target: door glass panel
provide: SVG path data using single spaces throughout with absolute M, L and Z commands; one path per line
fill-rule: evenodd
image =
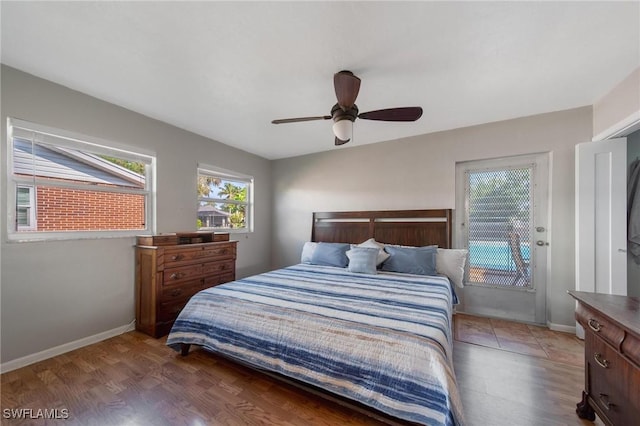
M 468 274 L 470 282 L 479 285 L 531 287 L 531 272 L 530 263 L 531 259 L 532 185 L 533 166 L 522 168 L 509 168 L 473 171 L 466 172 L 467 226 L 467 242 L 469 251 Z

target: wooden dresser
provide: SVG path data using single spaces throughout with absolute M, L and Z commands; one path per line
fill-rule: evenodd
M 575 315 L 576 319 L 585 329 L 585 389 L 576 411 L 581 418 L 594 420 L 594 410 L 605 424 L 626 426 L 640 423 L 640 298 L 573 291 L 568 293 L 577 300 L 578 304 Z
M 228 241 L 228 234 L 198 233 L 182 233 L 165 235 L 137 237 L 137 243 L 135 250 L 136 329 L 157 338 L 168 334 L 177 316 L 192 295 L 203 289 L 227 282 L 235 280 L 236 241 Z

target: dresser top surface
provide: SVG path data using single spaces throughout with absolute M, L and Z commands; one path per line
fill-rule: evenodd
M 605 294 L 577 291 L 569 291 L 568 293 L 577 300 L 608 317 L 628 330 L 640 336 L 640 298 L 634 297 Z

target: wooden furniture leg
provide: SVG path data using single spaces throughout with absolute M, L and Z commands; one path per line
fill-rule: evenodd
M 183 356 L 187 356 L 189 352 L 191 344 L 181 343 L 181 355 Z
M 586 392 L 584 390 L 582 393 L 582 399 L 577 405 L 576 412 L 579 418 L 588 420 L 593 421 L 595 420 L 595 412 L 591 407 L 588 401 Z

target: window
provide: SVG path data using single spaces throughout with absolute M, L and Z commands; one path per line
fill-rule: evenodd
M 8 234 L 10 240 L 34 240 L 136 235 L 153 230 L 153 194 L 151 190 L 155 163 L 154 156 L 134 152 L 113 143 L 14 119 L 8 119 L 8 179 L 14 190 L 8 189 Z
M 253 177 L 208 166 L 200 165 L 198 169 L 197 192 L 198 200 L 197 229 L 202 230 L 216 229 L 251 232 L 253 228 L 252 223 L 253 206 L 252 202 L 253 182 Z
M 469 279 L 472 283 L 496 286 L 510 286 L 531 287 L 530 272 L 531 231 L 532 227 L 532 178 L 535 164 L 530 164 L 522 167 L 506 167 L 469 170 L 465 172 L 466 224 L 466 244 L 469 251 Z
M 29 186 L 18 186 L 16 189 L 16 222 L 18 230 L 32 230 L 36 229 L 35 204 L 33 187 Z

